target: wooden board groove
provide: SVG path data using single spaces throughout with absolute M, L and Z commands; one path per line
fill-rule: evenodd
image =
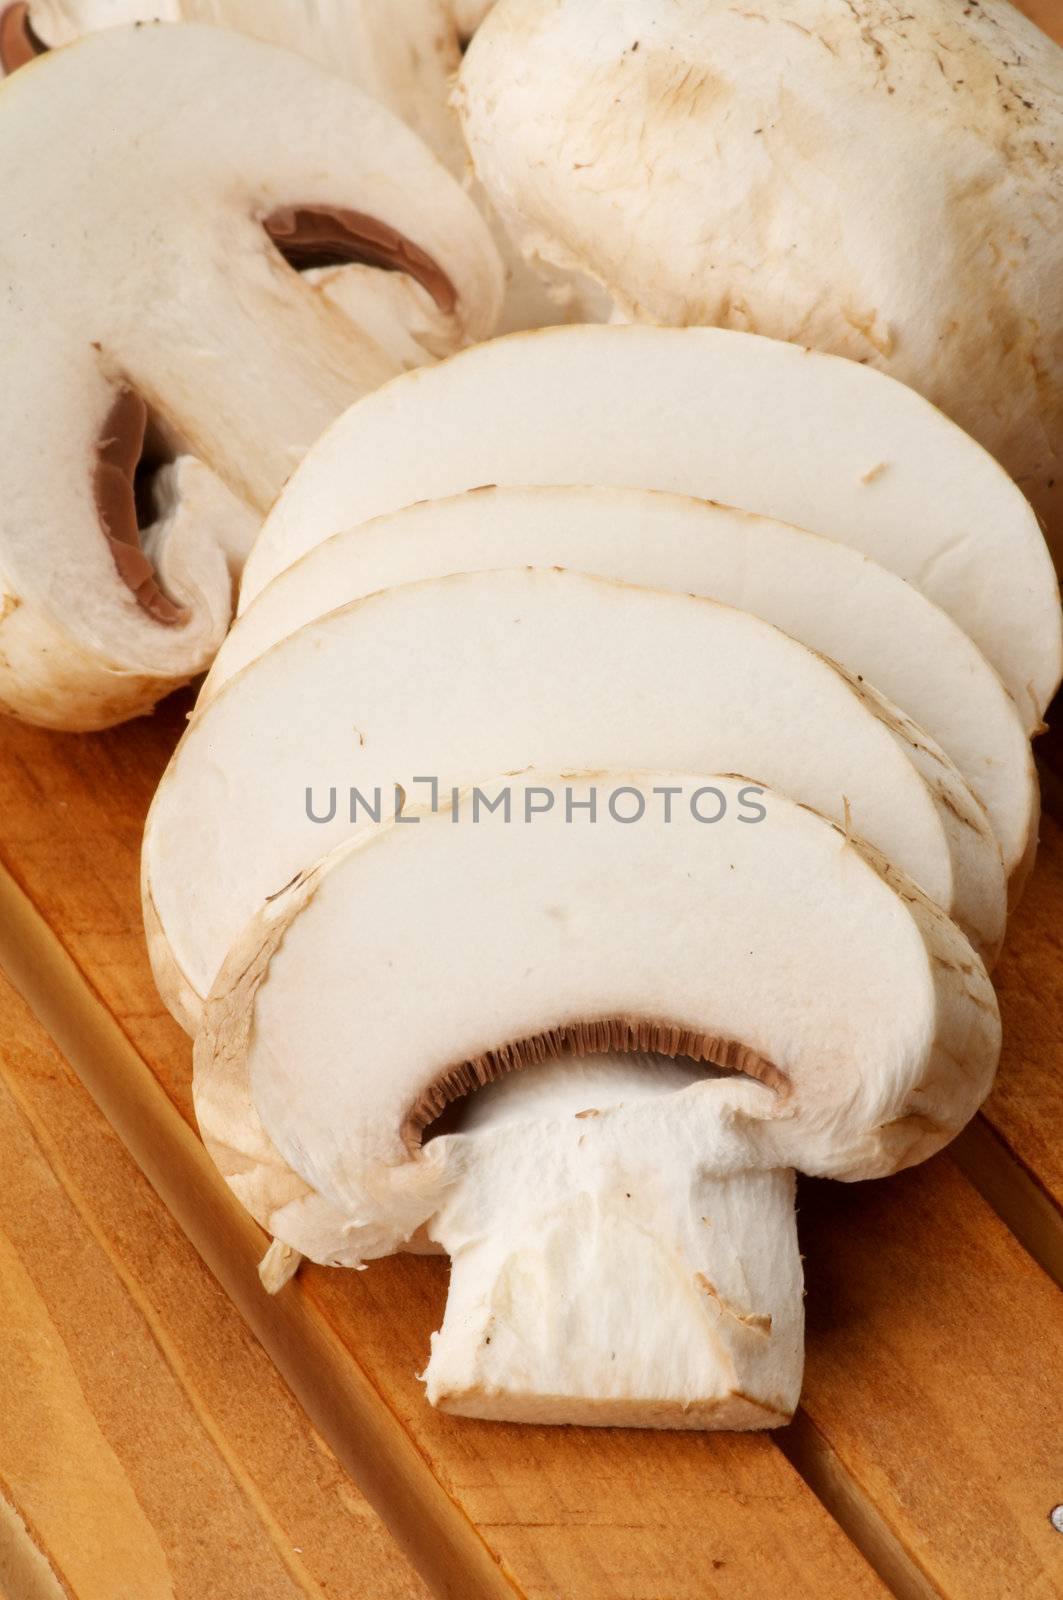
M 977 1116 L 951 1146 L 952 1158 L 968 1180 L 1022 1244 L 1031 1256 L 1059 1287 L 1063 1287 L 1063 1220 L 1057 1204 L 1037 1176 L 1011 1150 L 994 1127 L 982 1116 Z
M 810 1348 L 805 1400 L 807 1423 L 815 1429 L 816 1451 L 783 1444 L 850 1540 L 829 1519 L 776 1446 L 767 1440 L 633 1435 L 507 1428 L 440 1418 L 426 1407 L 413 1374 L 424 1364 L 428 1329 L 437 1326 L 444 1292 L 444 1266 L 411 1257 L 376 1263 L 364 1275 L 311 1269 L 274 1304 L 260 1296 L 253 1268 L 259 1231 L 246 1219 L 233 1224 L 231 1205 L 189 1124 L 189 1045 L 154 999 L 140 929 L 136 878 L 140 822 L 155 779 L 180 724 L 179 703 L 150 721 L 98 737 L 55 742 L 28 729 L 0 729 L 0 801 L 7 821 L 0 858 L 9 867 L 7 884 L 0 880 L 0 959 L 13 966 L 36 1009 L 87 1077 L 97 1074 L 95 1092 L 198 1245 L 205 1230 L 203 1188 L 241 1241 L 232 1259 L 204 1250 L 316 1416 L 326 1411 L 307 1325 L 325 1342 L 327 1370 L 351 1382 L 352 1352 L 356 1350 L 363 1404 L 383 1411 L 447 1506 L 442 1514 L 484 1544 L 503 1592 L 539 1596 L 576 1595 L 581 1600 L 717 1595 L 729 1599 L 764 1592 L 753 1572 L 773 1574 L 775 1588 L 827 1599 L 882 1592 L 871 1567 L 905 1598 L 924 1600 L 930 1567 L 920 1552 L 928 1524 L 941 1524 L 933 1585 L 947 1598 L 998 1597 L 987 1555 L 950 1507 L 951 1473 L 965 1473 L 978 1493 L 988 1463 L 958 1438 L 916 1518 L 904 1490 L 911 1454 L 883 1422 L 893 1413 L 911 1428 L 904 1402 L 884 1389 L 874 1350 L 890 1341 L 894 1311 L 883 1303 L 875 1261 L 862 1258 L 855 1221 L 865 1206 L 861 1189 L 907 1198 L 883 1199 L 884 1214 L 903 1240 L 912 1230 L 911 1216 L 922 1206 L 931 1234 L 922 1242 L 932 1256 L 944 1259 L 954 1244 L 924 1198 L 940 1182 L 931 1169 L 883 1184 L 858 1187 L 821 1203 L 823 1236 L 851 1261 L 854 1283 L 866 1280 L 880 1301 L 869 1312 L 874 1335 L 867 1354 L 847 1374 L 839 1358 L 827 1358 L 837 1333 L 816 1321 L 821 1307 L 845 1300 L 837 1284 L 816 1284 L 816 1249 L 810 1255 Z M 1002 1080 L 1039 1050 L 1042 1024 L 1029 1020 L 1030 971 L 1036 971 L 1045 918 L 1051 918 L 1055 871 L 1063 871 L 1063 831 L 1046 823 L 1046 854 L 1015 924 L 1002 979 L 1010 1039 Z M 952 1317 L 959 1361 L 977 1363 L 976 1331 L 955 1284 L 948 1295 L 929 1283 L 908 1333 L 915 1347 Z M 1051 1136 L 1055 1100 L 1041 1105 L 1060 1052 L 1044 1042 L 1046 1077 L 1020 1102 L 1037 1137 Z M 1043 1456 L 1045 1419 L 1028 1413 L 1021 1386 L 1011 1372 L 995 1402 L 1003 1431 L 1009 1406 L 1025 1423 Z M 1024 1504 L 1008 1530 L 1033 1585 L 1040 1582 L 1039 1526 L 1035 1529 Z M 1017 1249 L 1003 1260 L 1005 1284 L 1016 1304 L 1041 1294 L 1040 1275 Z M 966 1248 L 999 1248 L 998 1225 L 965 1185 L 961 1210 L 975 1220 Z M 402 1538 L 418 1520 L 394 1483 L 371 1497 Z M 1028 1136 L 1018 1110 L 1005 1096 L 1001 1112 L 1010 1116 L 1007 1158 Z M 364 1442 L 329 1438 L 365 1483 Z M 994 1339 L 1027 1338 L 1022 1323 L 1001 1309 Z M 930 1392 L 952 1432 L 960 1432 L 956 1408 Z M 135 1108 L 146 1098 L 153 1107 L 148 1139 Z M 78 1057 L 94 1037 L 89 1067 Z
M 1047 1520 L 1063 1483 L 1063 1295 L 972 1188 L 948 1151 L 885 1182 L 841 1185 L 805 1180 L 799 1185 L 799 1220 L 806 1265 L 808 1340 L 803 1409 L 858 1495 L 856 1509 L 875 1518 L 865 1529 L 842 1521 L 873 1560 L 879 1528 L 888 1532 L 905 1563 L 878 1567 L 895 1587 L 919 1596 L 921 1587 L 966 1600 L 1055 1600 L 1063 1591 L 1063 1544 Z
M 947 1595 L 934 1584 L 858 1482 L 851 1475 L 803 1407 L 799 1408 L 790 1425 L 779 1433 L 780 1447 L 834 1518 L 845 1529 L 898 1600 L 948 1600 Z
M 426 1591 L 283 1384 L 267 1359 L 22 1000 L 0 979 L 0 1025 L 6 1043 L 0 1063 L 0 1297 L 6 1305 L 0 1323 L 0 1585 L 19 1597 L 73 1595 L 79 1600 L 208 1600 L 325 1600 L 328 1595 L 372 1591 L 373 1600 L 423 1600 Z
M 275 1297 L 266 1296 L 257 1279 L 257 1265 L 265 1244 L 260 1228 L 233 1202 L 202 1146 L 148 1071 L 125 1034 L 80 977 L 65 951 L 10 876 L 0 871 L 0 924 L 4 945 L 0 965 L 81 1078 L 152 1185 L 239 1309 L 299 1398 L 315 1425 L 385 1520 L 401 1549 L 438 1595 L 459 1600 L 510 1600 L 521 1592 L 503 1573 L 465 1517 L 460 1515 L 362 1369 L 308 1297 L 291 1287 Z

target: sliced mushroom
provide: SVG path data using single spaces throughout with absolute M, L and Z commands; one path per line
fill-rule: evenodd
M 451 95 L 463 48 L 488 6 L 481 0 L 455 5 L 446 0 L 317 0 L 311 5 L 274 0 L 33 0 L 9 8 L 9 51 L 4 49 L 5 27 L 0 19 L 0 66 L 11 71 L 48 47 L 69 43 L 87 33 L 130 22 L 155 20 L 215 24 L 299 53 L 371 95 L 414 129 L 458 181 L 467 187 L 486 218 L 505 265 L 506 291 L 499 326 L 507 330 L 609 315 L 610 300 L 584 275 L 561 273 L 541 262 L 533 272 L 510 240 L 479 185 L 470 179 L 468 154 Z M 401 296 L 355 266 L 347 266 L 327 278 L 328 297 L 360 322 L 407 366 L 426 362 L 426 352 L 443 353 L 431 311 L 406 284 Z M 380 325 L 395 297 L 402 298 L 403 321 L 430 325 L 412 342 Z
M 574 573 L 526 570 L 452 576 L 386 591 L 309 624 L 245 668 L 190 724 L 159 787 L 146 824 L 143 859 L 145 915 L 156 979 L 167 1005 L 191 1028 L 230 945 L 259 904 L 357 826 L 390 813 L 398 784 L 412 801 L 437 779 L 445 806 L 448 782 L 531 766 L 565 770 L 624 764 L 747 772 L 850 824 L 899 864 L 967 928 L 991 961 L 1002 936 L 1006 896 L 1001 857 L 984 813 L 938 746 L 870 689 L 760 619 L 704 599 L 632 587 Z
M 1063 560 L 1063 351 L 1058 314 L 1063 297 L 1063 51 L 1005 0 L 967 5 L 951 0 L 794 0 L 781 7 L 746 7 L 723 0 L 501 0 L 465 57 L 457 97 L 478 177 L 528 256 L 587 273 L 605 286 L 627 318 L 672 324 L 721 325 L 793 340 L 878 366 L 924 393 L 1003 462 L 1046 521 L 1058 560 Z
M 157 26 L 108 30 L 48 55 L 4 84 L 0 100 L 0 176 L 7 214 L 0 338 L 19 403 L 9 406 L 1 451 L 0 562 L 6 608 L 0 628 L 0 703 L 18 715 L 59 727 L 96 727 L 142 710 L 207 664 L 225 629 L 232 580 L 262 514 L 314 436 L 343 406 L 397 371 L 395 360 L 289 267 L 271 233 L 299 254 L 308 231 L 327 234 L 327 251 L 383 260 L 418 279 L 459 338 L 483 336 L 492 325 L 500 299 L 500 266 L 479 214 L 411 132 L 352 87 L 285 52 L 218 29 Z M 138 515 L 140 469 L 188 455 L 214 476 L 218 526 L 171 510 L 168 542 L 192 541 L 170 564 L 184 574 L 183 587 L 169 590 L 152 569 L 150 516 Z
M 274 0 L 30 0 L 7 8 L 18 15 L 11 23 L 30 35 L 19 55 L 65 45 L 90 33 L 117 26 L 150 21 L 201 23 L 224 27 L 297 52 L 356 85 L 409 124 L 457 174 L 467 163 L 464 142 L 447 100 L 461 54 L 457 24 L 447 0 L 403 0 L 399 15 L 392 0 L 316 0 L 310 5 Z M 4 58 L 0 63 L 9 72 L 22 62 Z
M 451 1255 L 448 1307 L 425 1374 L 429 1399 L 449 1412 L 510 1420 L 683 1427 L 766 1427 L 786 1420 L 798 1399 L 802 1359 L 802 1301 L 789 1168 L 849 1180 L 882 1176 L 931 1155 L 968 1121 L 990 1086 L 999 1050 L 999 1021 L 992 989 L 977 956 L 947 917 L 881 857 L 807 809 L 761 789 L 753 823 L 744 779 L 621 772 L 503 779 L 409 825 L 375 829 L 327 858 L 261 910 L 234 946 L 216 985 L 196 1047 L 195 1108 L 207 1146 L 238 1197 L 282 1243 L 321 1262 L 352 1266 L 395 1251 L 422 1225 Z M 422 1143 L 423 1130 L 446 1103 L 479 1084 L 557 1056 L 628 1049 L 694 1058 L 725 1070 L 704 1078 L 670 1068 L 651 1095 L 609 1071 L 556 1093 L 562 1068 L 506 1115 Z M 667 784 L 676 797 L 667 822 L 659 795 Z
M 22 0 L 17 1 L 0 8 L 0 72 L 11 73 L 28 64 L 46 49 L 34 30 L 29 13 L 29 6 Z
M 473 36 L 494 4 L 496 0 L 450 0 L 450 6 L 460 38 L 467 43 Z
M 850 544 L 919 588 L 969 634 L 1012 691 L 1027 729 L 1036 729 L 1061 676 L 1063 635 L 1057 582 L 1037 519 L 1018 489 L 990 456 L 912 390 L 858 363 L 727 330 L 632 327 L 551 328 L 498 340 L 397 380 L 338 419 L 311 450 L 271 512 L 244 572 L 241 611 L 275 574 L 330 534 L 401 506 L 486 484 L 604 484 L 673 490 L 738 506 Z
M 963 631 L 919 591 L 850 547 L 762 517 L 686 497 L 629 489 L 489 487 L 386 515 L 324 541 L 274 578 L 242 614 L 222 646 L 197 702 L 201 710 L 243 666 L 314 618 L 379 590 L 451 573 L 519 566 L 561 566 L 638 585 L 709 596 L 764 618 L 877 688 L 942 746 L 986 810 L 1002 852 L 1015 903 L 1035 852 L 1039 804 L 1036 771 L 1021 720 L 999 677 Z

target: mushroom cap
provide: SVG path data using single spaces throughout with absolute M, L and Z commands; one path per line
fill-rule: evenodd
M 526 255 L 589 274 L 605 285 L 625 317 L 672 324 L 719 325 L 790 339 L 878 366 L 932 399 L 1003 462 L 1047 521 L 1058 560 L 1063 559 L 1063 346 L 1058 335 L 1063 273 L 1063 51 L 1009 4 L 965 5 L 953 1 L 799 0 L 760 9 L 709 0 L 504 0 L 479 32 L 463 63 L 457 99 L 478 176 Z
M 875 687 L 940 744 L 986 809 L 1017 898 L 1035 852 L 1039 803 L 1036 770 L 1022 722 L 1001 680 L 962 629 L 915 588 L 850 546 L 729 507 L 660 492 L 625 489 L 490 486 L 443 500 L 423 502 L 328 538 L 275 577 L 244 611 L 222 644 L 196 705 L 201 710 L 243 666 L 314 618 L 378 590 L 447 574 L 521 565 L 560 566 L 639 585 L 705 595 L 762 617 Z
M 914 391 L 863 365 L 756 336 L 724 330 L 581 326 L 538 330 L 489 343 L 393 381 L 337 419 L 305 458 L 271 511 L 243 573 L 241 611 L 276 573 L 333 532 L 424 498 L 436 498 L 485 484 L 591 483 L 672 490 L 767 515 L 851 545 L 919 588 L 971 636 L 1012 692 L 1028 730 L 1037 727 L 1063 669 L 1063 629 L 1056 578 L 1037 518 L 1024 497 L 992 457 Z
M 396 784 L 413 800 L 435 776 L 446 804 L 447 784 L 530 767 L 565 771 L 638 765 L 650 768 L 746 772 L 844 821 L 904 868 L 993 955 L 1002 936 L 1007 898 L 1001 857 L 984 814 L 943 752 L 872 690 L 762 620 L 706 599 L 644 589 L 566 571 L 522 570 L 455 575 L 385 591 L 310 623 L 245 667 L 190 724 L 157 791 L 144 831 L 143 881 L 153 965 L 163 998 L 185 1024 L 197 1020 L 188 993 L 205 998 L 232 942 L 260 904 L 371 815 L 389 815 Z
M 882 858 L 818 815 L 774 793 L 760 791 L 761 822 L 745 822 L 741 778 L 626 772 L 513 777 L 480 791 L 495 803 L 508 788 L 514 808 L 473 814 L 474 793 L 412 825 L 377 828 L 334 852 L 261 910 L 234 946 L 213 992 L 196 1046 L 195 1103 L 205 1142 L 234 1191 L 273 1234 L 317 1260 L 348 1264 L 393 1251 L 431 1216 L 461 1172 L 447 1169 L 447 1138 L 420 1147 L 420 1131 L 446 1101 L 513 1068 L 554 1055 L 630 1047 L 704 1059 L 744 1074 L 603 1113 L 630 1122 L 631 1138 L 652 1139 L 657 1118 L 679 1119 L 718 1144 L 721 1125 L 730 1134 L 734 1166 L 787 1167 L 848 1180 L 882 1175 L 930 1155 L 965 1124 L 989 1089 L 999 1051 L 999 1017 L 986 971 L 952 922 Z M 711 785 L 725 812 L 715 825 L 699 824 L 688 801 Z M 620 791 L 646 807 L 636 823 L 617 821 L 605 798 Z M 566 794 L 585 804 L 593 788 L 602 796 L 596 820 L 566 820 Z M 683 795 L 666 822 L 656 795 L 666 782 Z M 526 821 L 522 796 L 530 790 L 555 802 Z
M 116 683 L 131 679 L 128 711 L 144 709 L 144 679 L 156 694 L 202 669 L 219 641 L 218 611 L 229 606 L 230 572 L 195 518 L 184 518 L 182 537 L 198 542 L 199 559 L 185 559 L 188 591 L 168 597 L 183 609 L 161 621 L 134 592 L 151 580 L 151 566 L 136 549 L 133 479 L 145 427 L 150 453 L 194 456 L 228 494 L 260 515 L 315 435 L 344 405 L 396 371 L 394 360 L 286 263 L 273 238 L 295 245 L 308 227 L 419 275 L 464 338 L 488 333 L 500 300 L 500 267 L 481 217 L 413 133 L 366 96 L 297 56 L 220 29 L 148 25 L 96 34 L 30 64 L 0 85 L 0 176 L 9 222 L 2 247 L 6 293 L 0 311 L 0 339 L 20 403 L 10 408 L 0 460 L 0 573 L 5 591 L 23 611 L 19 626 L 40 620 L 37 673 L 70 668 L 62 655 L 92 657 Z M 35 716 L 39 699 L 21 692 L 32 665 L 11 659 L 5 631 L 0 696 L 7 709 Z M 81 703 L 55 707 L 57 725 L 92 726 L 99 686 L 89 682 Z

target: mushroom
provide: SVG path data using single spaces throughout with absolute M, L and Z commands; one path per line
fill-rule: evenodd
M 320 1262 L 354 1267 L 397 1250 L 421 1226 L 451 1255 L 448 1307 L 425 1374 L 429 1400 L 449 1412 L 498 1419 L 669 1427 L 768 1427 L 787 1420 L 797 1400 L 802 1368 L 802 1307 L 791 1168 L 848 1181 L 883 1176 L 931 1155 L 965 1124 L 989 1089 L 1000 1047 L 993 991 L 978 958 L 949 918 L 877 854 L 806 808 L 735 777 L 623 772 L 513 778 L 462 793 L 454 806 L 365 833 L 304 874 L 259 912 L 233 947 L 211 997 L 195 1052 L 195 1106 L 206 1146 L 240 1200 L 283 1244 Z M 560 1056 L 557 1072 L 458 1132 L 422 1137 L 446 1104 L 479 1084 Z M 688 1059 L 643 1092 L 613 1066 L 580 1082 L 570 1056 L 632 1049 Z M 667 784 L 676 798 L 667 822 L 659 795 Z M 696 1061 L 723 1070 L 699 1077 Z
M 469 42 L 494 4 L 496 0 L 450 0 L 450 6 L 459 36 L 465 44 Z
M 984 813 L 939 747 L 871 689 L 755 616 L 704 599 L 644 589 L 572 572 L 527 570 L 460 574 L 383 592 L 311 622 L 246 667 L 192 720 L 161 782 L 145 825 L 142 893 L 153 968 L 164 1001 L 191 1032 L 230 945 L 258 906 L 353 829 L 385 819 L 400 787 L 412 803 L 436 782 L 445 805 L 448 783 L 531 766 L 559 770 L 638 765 L 747 772 L 850 825 L 908 873 L 968 931 L 991 962 L 1002 937 L 1007 895 L 1000 853 Z
M 847 545 L 729 507 L 660 492 L 630 489 L 486 487 L 442 500 L 426 501 L 332 536 L 277 575 L 244 611 L 222 645 L 196 705 L 200 711 L 251 661 L 316 617 L 387 587 L 458 572 L 519 566 L 561 566 L 638 585 L 704 595 L 762 617 L 879 690 L 940 744 L 984 807 L 1000 846 L 1014 904 L 1034 858 L 1039 808 L 1037 777 L 1028 740 L 1010 694 L 967 635 L 918 590 Z
M 411 132 L 367 97 L 295 56 L 220 29 L 159 26 L 110 30 L 44 57 L 5 82 L 0 93 L 0 177 L 8 218 L 0 339 L 19 398 L 6 417 L 0 501 L 0 705 L 18 715 L 56 727 L 95 728 L 136 713 L 207 664 L 225 629 L 232 579 L 262 514 L 314 436 L 345 405 L 398 370 L 395 359 L 291 268 L 353 256 L 416 279 L 457 341 L 490 332 L 500 298 L 500 263 L 477 211 Z M 193 456 L 196 472 L 172 471 L 152 492 L 151 469 Z M 179 497 L 186 482 L 210 513 L 204 522 Z
M 1027 730 L 1036 730 L 1063 670 L 1063 629 L 1056 578 L 1036 516 L 1018 489 L 990 456 L 911 389 L 863 365 L 749 334 L 720 330 L 601 326 L 546 329 L 499 339 L 393 381 L 337 419 L 308 454 L 272 510 L 243 573 L 241 611 L 271 578 L 322 539 L 381 513 L 485 484 L 604 484 L 680 491 L 782 520 L 851 545 L 919 588 L 970 635 L 1013 693 Z
M 586 273 L 604 285 L 625 318 L 670 324 L 721 325 L 793 340 L 874 365 L 920 390 L 999 458 L 1046 520 L 1057 561 L 1063 561 L 1063 354 L 1058 315 L 1063 295 L 1063 51 L 1005 0 L 969 5 L 942 0 L 790 0 L 785 6 L 747 7 L 716 0 L 501 0 L 464 58 L 457 98 L 477 173 L 512 235 L 529 256 Z
M 298 52 L 372 96 L 413 128 L 457 176 L 467 164 L 464 140 L 447 100 L 461 57 L 459 23 L 447 0 L 403 0 L 398 16 L 392 0 L 315 0 L 313 5 L 293 5 L 284 0 L 22 0 L 6 6 L 0 18 L 0 67 L 11 72 L 48 49 L 66 45 L 90 33 L 117 26 L 154 21 L 213 24 Z
M 0 9 L 0 67 L 10 72 L 48 49 L 118 24 L 153 21 L 214 24 L 295 51 L 374 97 L 417 132 L 456 179 L 468 189 L 488 223 L 505 266 L 506 292 L 498 326 L 510 330 L 583 317 L 592 321 L 609 314 L 609 298 L 585 276 L 556 272 L 541 262 L 533 272 L 509 238 L 481 188 L 470 177 L 468 152 L 450 96 L 463 48 L 488 6 L 481 0 L 452 5 L 449 0 L 316 0 L 310 5 L 284 0 L 30 0 Z M 417 287 L 400 278 L 382 286 L 376 274 L 348 265 L 311 276 L 406 365 L 421 364 L 441 352 L 431 326 L 431 308 L 418 303 Z M 422 324 L 415 340 L 404 339 L 401 326 L 412 318 Z M 389 328 L 389 299 L 398 301 L 399 328 Z

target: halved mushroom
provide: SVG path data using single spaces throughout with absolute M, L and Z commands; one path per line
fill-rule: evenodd
M 1063 561 L 1063 350 L 1058 319 L 1063 290 L 1063 51 L 1005 0 L 969 5 L 950 0 L 793 1 L 783 6 L 746 7 L 719 0 L 501 0 L 465 57 L 457 97 L 478 177 L 526 255 L 588 274 L 603 284 L 627 318 L 671 324 L 720 325 L 791 339 L 877 366 L 924 393 L 1002 461 L 1046 520 L 1058 561 Z
M 1007 474 L 985 451 L 913 391 L 868 367 L 780 342 L 718 329 L 580 327 L 545 329 L 494 341 L 394 381 L 338 419 L 311 450 L 274 507 L 245 569 L 239 606 L 242 611 L 273 576 L 325 537 L 384 512 L 485 484 L 604 484 L 673 490 L 742 507 L 848 543 L 919 588 L 965 629 L 1013 693 L 1027 729 L 1037 729 L 1063 669 L 1063 629 L 1055 574 L 1035 514 Z
M 196 1046 L 195 1108 L 207 1146 L 237 1196 L 280 1241 L 320 1262 L 352 1266 L 395 1251 L 421 1226 L 452 1256 L 447 1312 L 425 1375 L 430 1401 L 451 1412 L 506 1420 L 684 1427 L 768 1427 L 786 1420 L 798 1399 L 802 1363 L 802 1309 L 791 1169 L 848 1180 L 881 1176 L 930 1156 L 965 1124 L 989 1089 L 1000 1046 L 994 992 L 974 951 L 946 916 L 880 856 L 809 810 L 737 778 L 629 772 L 514 778 L 463 793 L 452 807 L 372 831 L 328 857 L 262 909 L 235 944 L 217 981 Z M 557 1056 L 628 1049 L 688 1058 L 686 1071 L 666 1067 L 654 1094 L 610 1069 L 584 1078 L 567 1063 L 482 1125 L 422 1142 L 423 1130 L 449 1101 L 484 1082 Z M 724 1069 L 700 1079 L 689 1059 Z
M 494 4 L 496 0 L 450 0 L 450 7 L 460 38 L 467 43 L 473 36 Z
M 534 272 L 513 244 L 479 185 L 470 177 L 468 152 L 450 96 L 464 46 L 488 6 L 481 0 L 454 6 L 447 0 L 320 0 L 311 5 L 264 0 L 22 0 L 0 11 L 0 67 L 10 72 L 49 48 L 69 43 L 88 33 L 134 21 L 212 23 L 294 51 L 347 80 L 391 110 L 419 134 L 456 179 L 467 188 L 486 219 L 505 265 L 506 291 L 498 326 L 507 330 L 608 315 L 609 299 L 584 275 L 561 273 L 540 262 Z M 431 301 L 426 304 L 412 281 L 382 287 L 377 276 L 351 264 L 323 275 L 312 274 L 332 298 L 406 366 L 425 363 L 426 353 L 441 354 Z M 399 300 L 400 327 L 388 328 L 388 299 Z M 402 337 L 411 320 L 416 326 L 416 339 Z
M 382 516 L 324 541 L 274 578 L 239 618 L 219 651 L 196 705 L 200 711 L 244 665 L 316 617 L 385 588 L 457 572 L 519 566 L 561 566 L 634 584 L 707 596 L 761 616 L 878 689 L 940 744 L 984 806 L 1001 848 L 1014 902 L 1034 855 L 1039 807 L 1036 771 L 1021 719 L 1000 679 L 962 629 L 916 589 L 848 546 L 763 517 L 687 497 L 632 489 L 489 487 Z
M 962 923 L 991 961 L 1002 936 L 1007 894 L 1000 854 L 984 813 L 942 751 L 875 692 L 762 620 L 702 598 L 643 589 L 569 572 L 526 570 L 456 575 L 386 591 L 312 622 L 242 670 L 189 725 L 156 794 L 146 825 L 143 855 L 144 900 L 152 962 L 163 999 L 192 1028 L 231 943 L 259 905 L 355 827 L 390 814 L 397 785 L 413 800 L 435 779 L 445 800 L 447 782 L 531 766 L 560 769 L 638 765 L 747 772 L 855 827 Z
M 0 699 L 5 710 L 57 727 L 94 728 L 148 708 L 162 692 L 204 668 L 220 640 L 229 609 L 231 580 L 262 514 L 315 435 L 343 406 L 397 371 L 397 361 L 289 266 L 353 257 L 415 277 L 460 340 L 490 331 L 500 298 L 500 265 L 476 209 L 409 130 L 358 91 L 294 56 L 220 29 L 158 26 L 109 30 L 42 58 L 4 83 L 0 97 L 0 178 L 7 214 L 0 341 L 19 403 L 9 406 L 0 460 L 0 568 L 5 598 L 0 633 Z M 214 477 L 212 517 L 204 524 L 178 503 L 167 512 L 172 571 L 182 582 L 168 591 L 151 563 L 152 494 L 145 472 L 186 454 Z M 170 474 L 171 497 L 188 475 Z
M 11 72 L 37 55 L 105 28 L 152 21 L 212 24 L 297 52 L 365 91 L 412 127 L 456 174 L 468 163 L 458 122 L 446 102 L 461 58 L 459 21 L 447 0 L 403 0 L 398 15 L 393 0 L 314 0 L 314 5 L 293 5 L 272 0 L 22 0 L 6 7 L 0 20 L 0 67 Z

